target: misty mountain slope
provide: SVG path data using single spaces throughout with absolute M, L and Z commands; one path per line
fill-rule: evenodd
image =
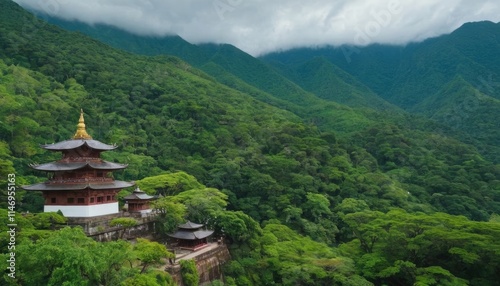
M 400 64 L 398 75 L 393 80 L 392 87 L 385 93 L 381 95 L 385 97 L 390 101 L 405 108 L 410 108 L 424 100 L 441 89 L 441 87 L 458 75 L 462 77 L 473 85 L 478 86 L 482 84 L 480 79 L 496 74 L 497 70 L 491 70 L 481 63 L 476 61 L 470 55 L 464 54 L 458 45 L 476 45 L 474 40 L 467 37 L 453 37 L 450 35 L 440 37 L 434 40 L 426 41 L 418 45 Z M 483 51 L 479 48 L 475 48 L 475 54 L 480 54 L 486 52 L 498 50 L 495 46 L 488 46 L 487 50 Z M 500 91 L 496 91 L 491 94 L 496 97 Z M 485 42 L 489 41 L 488 37 L 483 36 Z M 478 31 L 481 31 L 481 24 L 479 24 Z M 500 28 L 497 33 L 500 35 Z
M 284 96 L 285 92 L 281 90 L 286 88 L 286 100 L 297 103 L 303 98 L 312 97 L 292 83 L 282 79 L 280 75 L 269 69 L 264 65 L 249 55 L 241 51 L 230 45 L 203 44 L 198 46 L 190 44 L 178 36 L 166 36 L 161 38 L 138 36 L 107 25 L 99 25 L 91 26 L 80 22 L 68 21 L 44 15 L 43 18 L 56 25 L 68 30 L 79 31 L 89 36 L 115 47 L 135 53 L 146 55 L 171 55 L 179 57 L 196 67 L 200 67 L 211 62 L 221 66 L 224 70 L 233 74 L 246 82 L 275 96 Z M 210 74 L 211 69 L 205 70 Z M 285 85 L 282 89 L 280 85 Z M 277 84 L 284 81 L 285 83 Z M 269 87 L 264 89 L 261 87 Z
M 52 24 L 56 25 L 70 31 L 77 31 L 82 33 L 116 48 L 120 48 L 133 53 L 152 56 L 166 54 L 179 57 L 193 65 L 199 65 L 207 61 L 208 56 L 195 45 L 191 44 L 180 37 L 176 35 L 165 36 L 161 37 L 155 36 L 139 36 L 109 25 L 102 24 L 90 25 L 76 21 L 70 21 L 42 14 L 41 18 Z M 168 53 L 165 53 L 165 49 L 168 49 Z
M 200 69 L 206 72 L 212 76 L 217 79 L 217 81 L 237 90 L 244 92 L 261 101 L 280 108 L 282 109 L 289 110 L 297 114 L 305 114 L 306 112 L 303 107 L 286 100 L 280 99 L 255 87 L 255 86 L 249 84 L 244 81 L 231 73 L 227 71 L 219 65 L 212 62 L 208 62 L 199 67 Z
M 438 122 L 442 122 L 455 129 L 464 131 L 471 135 L 474 139 L 483 142 L 488 142 L 489 144 L 481 148 L 488 148 L 490 153 L 500 154 L 500 122 L 497 117 L 500 113 L 500 100 L 484 94 L 479 90 L 461 77 L 457 77 L 444 86 L 439 92 L 429 97 L 414 108 L 414 111 L 424 114 L 428 117 Z
M 381 118 L 388 118 L 388 120 L 393 120 L 390 116 L 372 111 L 356 109 L 334 102 L 322 100 L 315 97 L 311 97 L 303 104 L 292 102 L 287 98 L 281 99 L 250 84 L 244 81 L 215 63 L 210 62 L 200 67 L 200 68 L 213 76 L 220 82 L 232 88 L 246 93 L 259 100 L 280 108 L 286 110 L 290 111 L 304 119 L 306 121 L 318 126 L 323 131 L 329 132 L 334 131 L 340 136 L 355 132 L 372 124 L 377 120 Z
M 500 76 L 500 58 L 498 55 L 500 48 L 500 23 L 494 23 L 487 21 L 482 21 L 484 22 L 467 23 L 452 33 L 449 36 L 455 48 L 466 57 L 483 66 L 496 75 L 496 76 Z M 500 80 L 498 77 L 494 79 L 498 84 Z M 498 92 L 494 95 L 498 96 Z
M 280 62 L 286 65 L 295 65 L 300 64 L 315 57 L 322 56 L 352 75 L 380 96 L 392 103 L 404 108 L 410 108 L 436 92 L 445 84 L 458 75 L 475 85 L 484 85 L 489 89 L 490 95 L 497 97 L 500 90 L 492 91 L 491 87 L 496 86 L 498 70 L 498 39 L 500 35 L 500 25 L 489 22 L 467 23 L 451 34 L 429 39 L 419 43 L 411 43 L 406 46 L 372 45 L 365 47 L 326 47 L 315 49 L 302 48 L 283 52 L 273 53 L 261 57 L 264 61 L 273 62 Z M 488 80 L 493 81 L 488 86 Z
M 402 59 L 405 57 L 405 47 L 398 46 L 379 45 L 376 44 L 365 47 L 342 46 L 338 47 L 329 46 L 314 48 L 296 48 L 291 50 L 266 54 L 259 58 L 275 66 L 280 65 L 296 67 L 316 57 L 322 57 L 326 59 L 336 66 L 352 75 L 370 89 L 379 95 L 387 91 L 387 89 L 391 86 L 387 84 L 398 74 L 398 68 Z
M 404 47 L 381 45 L 372 45 L 365 47 L 326 47 L 315 49 L 304 48 L 265 55 L 261 58 L 274 66 L 278 66 L 288 74 L 289 70 L 321 56 L 350 74 L 382 98 L 410 112 L 417 112 L 466 134 L 462 139 L 468 140 L 474 138 L 480 141 L 474 143 L 490 158 L 496 161 L 500 159 L 499 153 L 495 151 L 499 138 L 494 119 L 487 117 L 491 114 L 498 114 L 496 104 L 486 105 L 480 109 L 490 123 L 480 124 L 481 128 L 471 128 L 480 121 L 473 123 L 468 121 L 458 124 L 446 119 L 445 115 L 454 110 L 460 110 L 467 99 L 447 101 L 455 96 L 466 96 L 468 93 L 454 93 L 448 96 L 446 92 L 452 89 L 445 88 L 458 77 L 482 94 L 498 99 L 500 95 L 500 67 L 498 63 L 500 56 L 499 40 L 500 36 L 500 25 L 488 21 L 465 24 L 451 34 L 429 39 L 419 43 L 411 43 Z M 441 116 L 431 116 L 436 108 L 431 102 L 438 104 L 444 100 L 450 106 L 441 111 Z M 479 115 L 472 116 L 470 109 L 467 115 L 469 119 Z M 426 113 L 425 108 L 431 108 Z
M 299 86 L 285 78 L 262 62 L 247 54 L 233 46 L 224 44 L 226 45 L 216 45 L 214 52 L 209 61 L 221 66 L 225 70 L 236 76 L 246 82 L 264 91 L 284 100 L 301 105 L 313 104 L 317 102 L 318 98 L 312 94 L 305 91 Z M 211 49 L 213 49 L 213 45 L 208 45 Z
M 292 81 L 298 84 L 304 89 L 313 93 L 323 99 L 340 103 L 353 107 L 362 107 L 373 108 L 377 110 L 391 110 L 397 112 L 398 108 L 379 97 L 367 87 L 350 75 L 333 64 L 323 56 L 319 56 L 296 66 L 289 66 L 277 63 L 273 66 Z
M 103 25 L 90 26 L 83 23 L 61 20 L 56 18 L 44 16 L 50 22 L 69 30 L 76 30 L 109 44 L 112 46 L 136 53 L 150 55 L 167 54 L 177 56 L 197 67 L 204 69 L 203 65 L 212 62 L 221 66 L 226 72 L 231 73 L 248 83 L 276 97 L 296 103 L 302 100 L 302 105 L 312 105 L 315 99 L 299 88 L 292 82 L 287 81 L 256 59 L 230 45 L 203 44 L 197 45 L 190 44 L 176 36 L 169 36 L 158 38 L 137 36 L 109 26 Z M 334 90 L 328 92 L 336 94 L 328 100 L 340 99 L 339 103 L 346 103 L 340 98 L 346 94 L 356 95 L 359 100 L 349 100 L 352 107 L 367 107 L 372 100 L 379 103 L 370 106 L 376 108 L 384 104 L 386 110 L 388 105 L 381 103 L 379 98 L 374 100 L 373 94 L 367 93 L 367 100 L 363 103 L 360 97 L 364 96 L 365 91 L 348 91 L 349 84 L 340 84 L 343 85 L 342 95 Z M 204 70 L 210 74 L 212 69 Z M 217 77 L 219 72 L 211 75 Z
M 367 125 L 373 119 L 367 119 L 366 115 L 372 117 L 369 113 L 362 115 L 358 112 L 334 102 L 321 99 L 312 93 L 304 90 L 298 85 L 283 76 L 271 67 L 259 60 L 230 45 L 204 44 L 192 45 L 179 38 L 168 36 L 163 40 L 149 37 L 136 36 L 112 27 L 103 25 L 90 26 L 82 23 L 61 20 L 44 16 L 52 22 L 70 30 L 77 30 L 117 48 L 140 54 L 152 55 L 161 54 L 168 54 L 180 57 L 209 74 L 219 81 L 231 87 L 254 96 L 258 99 L 275 106 L 289 110 L 307 120 L 318 124 L 324 130 L 335 130 L 341 133 L 352 132 Z M 201 62 L 195 59 L 204 59 Z M 183 44 L 188 45 L 182 49 Z

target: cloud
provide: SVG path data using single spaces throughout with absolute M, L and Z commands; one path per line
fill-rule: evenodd
M 349 44 L 364 45 L 371 43 L 404 44 L 451 32 L 466 22 L 486 20 L 500 22 L 500 4 L 495 0 L 477 0 L 473 1 L 457 0 L 442 1 L 438 0 L 422 0 L 418 1 L 404 0 L 317 0 L 313 1 L 293 0 L 275 0 L 271 1 L 255 0 L 152 0 L 146 1 L 124 0 L 47 0 L 43 1 L 31 0 L 15 0 L 18 4 L 31 9 L 38 10 L 63 19 L 77 20 L 91 24 L 101 23 L 113 25 L 137 34 L 162 36 L 176 34 L 193 43 L 211 42 L 218 43 L 230 43 L 253 55 L 279 50 L 286 50 L 294 47 Z

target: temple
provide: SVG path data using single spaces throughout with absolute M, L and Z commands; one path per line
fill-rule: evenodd
M 133 193 L 123 198 L 126 201 L 127 207 L 128 212 L 135 213 L 147 214 L 152 212 L 152 210 L 150 206 L 150 201 L 155 199 L 158 197 L 152 196 L 147 194 L 138 187 L 133 191 Z
M 214 230 L 206 230 L 200 229 L 205 225 L 194 223 L 189 221 L 185 223 L 178 226 L 178 230 L 174 233 L 168 235 L 172 238 L 176 240 L 176 246 L 180 248 L 195 251 L 204 247 L 208 246 L 208 238 L 213 234 Z
M 116 149 L 116 145 L 109 145 L 93 139 L 87 132 L 84 120 L 84 115 L 82 109 L 76 132 L 72 139 L 52 144 L 42 145 L 44 149 L 56 152 L 62 152 L 62 158 L 58 161 L 42 164 L 33 164 L 29 166 L 36 170 L 47 172 L 49 176 L 49 181 L 22 187 L 28 191 L 42 191 L 45 200 L 43 212 L 56 212 L 60 210 L 64 216 L 71 218 L 84 218 L 116 214 L 120 213 L 116 194 L 122 189 L 133 186 L 135 184 L 113 179 L 112 172 L 118 170 L 126 168 L 127 164 L 121 164 L 105 161 L 99 157 L 102 152 Z

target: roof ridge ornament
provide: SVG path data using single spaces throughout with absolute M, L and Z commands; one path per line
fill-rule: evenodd
M 74 136 L 73 135 L 73 139 L 92 139 L 92 138 L 86 131 L 86 127 L 84 121 L 84 116 L 83 109 L 81 109 L 79 121 L 77 125 L 77 130 Z

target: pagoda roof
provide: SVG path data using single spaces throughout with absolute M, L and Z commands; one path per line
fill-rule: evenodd
M 152 196 L 147 194 L 143 191 L 138 188 L 140 187 L 137 187 L 132 194 L 129 195 L 123 198 L 126 200 L 147 200 L 155 198 L 155 196 Z
M 101 161 L 95 162 L 96 161 L 74 162 L 63 162 L 60 161 L 56 162 L 52 162 L 43 164 L 35 165 L 30 165 L 33 169 L 41 171 L 68 171 L 75 170 L 83 168 L 87 166 L 93 169 L 102 170 L 117 170 L 126 168 L 129 165 L 125 164 L 122 164 L 105 161 Z
M 204 224 L 200 224 L 194 223 L 190 221 L 187 221 L 186 223 L 178 225 L 178 228 L 183 229 L 196 229 L 200 228 L 204 226 Z
M 90 148 L 97 150 L 101 150 L 104 151 L 116 149 L 118 147 L 115 145 L 109 145 L 96 140 L 90 139 L 71 139 L 56 143 L 43 145 L 41 147 L 48 150 L 55 151 L 69 150 L 78 148 L 84 145 L 86 145 Z
M 193 231 L 179 230 L 172 234 L 167 234 L 171 237 L 179 239 L 189 240 L 193 240 L 202 239 L 207 237 L 213 234 L 215 232 L 212 230 L 201 230 Z
M 118 189 L 130 187 L 134 185 L 134 183 L 116 180 L 112 182 L 91 182 L 68 184 L 64 184 L 46 183 L 48 182 L 34 184 L 32 185 L 22 186 L 22 188 L 28 191 L 48 191 L 55 190 L 53 191 L 62 190 L 83 190 L 88 188 L 93 190 L 114 189 Z

